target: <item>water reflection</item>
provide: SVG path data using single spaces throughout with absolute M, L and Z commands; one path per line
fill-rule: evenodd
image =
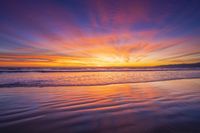
M 178 71 L 137 71 L 123 72 L 119 71 L 113 72 L 48 72 L 44 73 L 38 72 L 31 72 L 5 73 L 1 73 L 0 76 L 0 87 L 47 87 L 66 86 L 91 86 L 115 84 L 126 83 L 137 83 L 141 82 L 158 81 L 168 80 L 179 79 L 200 78 L 200 71 L 198 70 L 191 70 L 183 71 L 185 70 L 180 70 Z
M 118 132 L 122 133 L 127 132 L 145 133 L 166 132 L 180 133 L 189 132 L 199 132 L 200 116 L 200 87 L 199 89 L 200 84 L 199 79 L 192 79 L 188 80 L 179 80 L 145 83 L 98 86 L 72 87 L 61 87 L 21 88 L 23 87 L 15 88 L 0 88 L 0 132 L 12 132 L 19 131 L 20 133 L 31 132 L 53 132 L 57 133 L 96 132 Z

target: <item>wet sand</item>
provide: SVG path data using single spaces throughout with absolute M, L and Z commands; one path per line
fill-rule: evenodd
M 0 133 L 45 133 L 49 132 L 56 133 L 118 133 L 196 133 L 200 132 L 200 79 L 183 79 L 181 80 L 176 80 L 142 83 L 120 84 L 111 85 L 93 86 L 77 86 L 55 87 L 18 87 L 0 88 Z

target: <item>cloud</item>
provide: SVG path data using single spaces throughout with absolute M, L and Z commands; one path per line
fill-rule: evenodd
M 193 15 L 193 19 L 185 21 L 184 15 L 187 16 L 193 14 L 193 9 L 184 12 L 181 17 L 176 15 L 176 6 L 178 12 L 181 8 L 180 5 L 174 5 L 170 2 L 165 5 L 158 3 L 151 3 L 147 1 L 113 0 L 87 0 L 79 3 L 75 2 L 67 2 L 62 4 L 58 2 L 33 2 L 15 3 L 11 5 L 6 2 L 3 4 L 4 8 L 1 8 L 2 22 L 0 25 L 0 60 L 4 65 L 15 64 L 22 65 L 27 62 L 31 65 L 50 65 L 57 66 L 64 65 L 68 66 L 72 65 L 79 66 L 91 65 L 98 66 L 98 65 L 105 66 L 119 66 L 148 65 L 163 63 L 167 63 L 171 60 L 179 59 L 187 61 L 190 56 L 186 53 L 195 53 L 195 49 L 199 49 L 198 41 L 196 41 L 199 36 L 197 35 L 191 37 L 192 28 L 189 29 L 187 24 L 192 24 L 197 16 Z M 195 54 L 194 54 L 195 58 L 200 58 Z M 76 9 L 77 6 L 81 9 Z M 185 33 L 182 31 L 188 31 Z

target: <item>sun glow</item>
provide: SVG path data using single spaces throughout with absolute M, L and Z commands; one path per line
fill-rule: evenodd
M 185 18 L 192 19 L 190 15 L 186 14 L 195 14 L 193 8 L 189 13 L 180 15 L 178 20 L 174 10 L 159 10 L 161 9 L 165 9 L 165 5 L 161 4 L 163 7 L 158 8 L 151 4 L 151 2 L 139 2 L 131 0 L 127 3 L 123 1 L 111 1 L 103 0 L 96 2 L 92 2 L 82 1 L 83 5 L 76 10 L 75 9 L 67 6 L 72 4 L 79 5 L 78 3 L 74 2 L 75 3 L 66 2 L 67 7 L 64 7 L 58 3 L 54 2 L 42 5 L 38 4 L 22 5 L 18 5 L 14 8 L 10 8 L 10 4 L 4 6 L 11 10 L 5 11 L 3 10 L 7 8 L 0 8 L 1 13 L 9 11 L 9 15 L 5 15 L 5 23 L 3 20 L 0 26 L 0 66 L 73 66 L 81 67 L 88 66 L 122 66 L 151 66 L 171 64 L 195 63 L 200 61 L 200 57 L 199 32 L 198 28 L 191 28 L 190 26 L 195 27 L 199 21 L 197 19 L 185 21 Z M 180 7 L 181 14 L 184 8 Z M 175 22 L 167 21 L 165 20 L 172 20 Z M 198 5 L 195 9 L 199 9 Z M 28 10 L 30 9 L 37 9 L 35 10 Z M 29 16 L 35 16 L 33 18 Z M 184 22 L 184 24 L 178 24 Z

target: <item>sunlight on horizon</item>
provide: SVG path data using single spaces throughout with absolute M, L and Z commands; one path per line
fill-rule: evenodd
M 84 1 L 69 1 L 63 2 L 59 1 L 49 2 L 24 2 L 22 3 L 12 2 L 12 7 L 9 2 L 3 2 L 0 7 L 0 59 L 0 66 L 35 66 L 70 67 L 99 66 L 103 67 L 112 66 L 130 67 L 147 66 L 153 66 L 173 64 L 184 64 L 200 62 L 199 27 L 199 5 L 188 2 L 182 4 L 164 1 L 153 2 L 149 1 L 119 0 L 115 1 L 111 0 L 99 0 L 95 1 L 89 0 Z M 185 5 L 193 5 L 185 10 Z

